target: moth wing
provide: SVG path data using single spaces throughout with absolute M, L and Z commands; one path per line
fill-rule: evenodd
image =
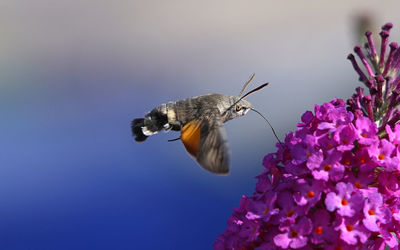
M 226 133 L 221 120 L 215 117 L 209 118 L 193 120 L 184 126 L 181 131 L 181 139 L 185 147 L 189 154 L 196 158 L 196 161 L 205 169 L 213 173 L 220 174 L 227 174 L 229 171 L 229 149 L 226 137 Z
M 181 136 L 180 138 L 184 145 L 188 153 L 192 156 L 196 158 L 197 155 L 199 150 L 200 145 L 201 135 L 202 122 L 201 120 L 197 120 L 195 119 L 186 124 L 181 130 Z
M 199 151 L 196 159 L 201 166 L 207 170 L 214 173 L 219 174 L 228 174 L 229 172 L 230 151 L 225 130 L 223 126 L 223 122 L 219 119 L 215 118 L 203 123 L 205 130 L 201 137 Z

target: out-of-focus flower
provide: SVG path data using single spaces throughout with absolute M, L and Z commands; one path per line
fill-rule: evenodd
M 308 111 L 303 114 L 297 130 L 287 134 L 284 143 L 277 144 L 278 152 L 266 155 L 263 162 L 265 171 L 257 177 L 256 191 L 250 196 L 243 196 L 239 206 L 228 221 L 228 225 L 224 233 L 219 236 L 214 244 L 215 249 L 341 249 L 399 249 L 398 240 L 400 236 L 400 122 L 400 112 L 398 108 L 400 101 L 400 49 L 396 43 L 389 43 L 389 32 L 392 27 L 390 23 L 382 27 L 380 49 L 378 53 L 370 32 L 366 32 L 367 42 L 364 49 L 357 45 L 354 50 L 365 70 L 359 66 L 354 55 L 350 54 L 348 58 L 367 89 L 367 93 L 360 87 L 356 89 L 356 93 L 346 102 L 340 99 L 335 99 L 320 106 L 316 105 L 313 112 Z

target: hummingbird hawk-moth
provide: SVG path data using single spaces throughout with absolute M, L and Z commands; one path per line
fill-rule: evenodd
M 259 90 L 268 85 L 268 82 L 242 96 L 241 95 L 254 76 L 254 73 L 243 87 L 239 96 L 231 96 L 215 93 L 202 95 L 181 100 L 168 102 L 160 105 L 149 112 L 142 118 L 134 119 L 131 123 L 132 134 L 137 142 L 143 142 L 150 136 L 157 133 L 162 130 L 168 131 L 170 130 L 182 132 L 180 138 L 188 153 L 197 161 L 200 166 L 209 171 L 216 174 L 227 174 L 229 171 L 229 149 L 223 124 L 231 119 L 245 115 L 251 109 L 253 109 L 252 104 L 243 99 L 252 93 Z

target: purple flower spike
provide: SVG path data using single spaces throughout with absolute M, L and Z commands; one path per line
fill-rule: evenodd
M 388 120 L 387 124 L 393 127 L 396 124 L 400 121 L 400 112 L 397 108 L 395 111 L 394 109 L 393 115 L 392 115 L 390 120 Z
M 385 68 L 383 74 L 385 76 L 387 75 L 392 61 L 393 59 L 393 55 L 397 48 L 398 48 L 398 44 L 396 42 L 392 42 L 391 44 L 390 42 L 389 48 L 390 46 L 390 51 L 386 62 L 385 64 Z
M 382 30 L 389 31 L 390 31 L 393 26 L 393 24 L 391 23 L 386 23 L 386 24 L 382 26 Z
M 375 63 L 376 64 L 377 64 L 379 59 L 377 55 L 376 49 L 372 36 L 372 32 L 368 31 L 365 34 L 367 38 L 369 47 L 371 54 L 371 58 Z
M 385 30 L 383 30 L 380 32 L 381 40 L 382 38 L 381 45 L 381 50 L 380 54 L 379 67 L 382 68 L 384 64 L 385 55 L 386 51 L 387 44 L 388 42 L 389 32 Z
M 255 192 L 250 196 L 243 196 L 238 206 L 228 220 L 226 229 L 217 239 L 213 245 L 214 249 L 255 249 L 259 250 L 280 249 L 325 249 L 329 250 L 348 249 L 399 249 L 400 232 L 400 50 L 397 43 L 389 43 L 390 51 L 385 55 L 392 23 L 388 23 L 381 28 L 382 46 L 379 52 L 375 46 L 371 32 L 366 33 L 368 43 L 364 52 L 357 45 L 355 51 L 366 69 L 361 69 L 352 53 L 348 57 L 360 79 L 368 89 L 358 87 L 352 97 L 345 102 L 337 98 L 321 105 L 315 105 L 314 111 L 307 111 L 302 115 L 296 131 L 287 133 L 284 143 L 277 144 L 277 152 L 265 155 L 263 162 L 264 170 L 258 177 Z
M 377 94 L 375 102 L 376 101 L 382 102 L 383 88 L 383 84 L 385 81 L 385 80 L 382 75 L 379 75 L 375 77 L 375 80 L 377 84 Z
M 362 103 L 367 113 L 367 115 L 372 122 L 374 119 L 374 117 L 373 112 L 374 114 L 373 107 L 373 103 L 371 99 L 372 99 L 371 96 L 366 96 L 362 98 Z
M 353 67 L 358 74 L 360 78 L 360 81 L 364 82 L 367 86 L 368 80 L 368 79 L 361 69 L 358 65 L 353 54 L 349 54 L 347 58 L 348 59 L 350 60 L 353 66 Z
M 393 54 L 393 57 L 390 65 L 390 69 L 392 70 L 393 77 L 396 74 L 399 69 L 400 59 L 399 61 L 400 57 L 400 50 L 398 47 Z
M 371 78 L 375 77 L 375 75 L 372 70 L 372 69 L 368 63 L 368 62 L 365 56 L 362 51 L 361 46 L 358 45 L 354 47 L 354 52 L 358 55 L 362 62 L 368 73 Z
M 374 45 L 371 32 L 366 33 L 368 41 L 367 51 L 369 55 L 367 59 L 360 46 L 356 46 L 354 50 L 360 58 L 368 74 L 368 76 L 360 69 L 353 55 L 348 57 L 359 76 L 361 81 L 368 87 L 370 95 L 363 95 L 362 91 L 358 91 L 351 99 L 347 101 L 350 110 L 357 116 L 360 114 L 367 116 L 378 125 L 379 132 L 384 130 L 386 124 L 392 125 L 398 121 L 400 114 L 397 109 L 400 104 L 400 49 L 397 43 L 389 43 L 390 51 L 386 56 L 386 49 L 389 39 L 389 31 L 393 25 L 389 23 L 382 27 L 380 34 L 382 39 L 380 55 L 376 55 L 379 59 L 379 65 L 376 65 L 376 61 L 374 55 L 377 51 L 373 49 Z M 373 72 L 373 67 L 376 71 L 376 73 Z M 370 62 L 368 64 L 368 58 Z

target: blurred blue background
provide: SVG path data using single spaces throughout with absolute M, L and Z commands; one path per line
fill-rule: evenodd
M 164 102 L 212 92 L 237 95 L 250 74 L 257 73 L 252 87 L 268 81 L 269 87 L 247 98 L 258 110 L 267 116 L 282 139 L 287 132 L 294 129 L 302 113 L 335 97 L 348 98 L 358 84 L 356 75 L 346 57 L 359 38 L 354 33 L 359 17 L 367 17 L 375 31 L 388 20 L 394 23 L 392 41 L 400 37 L 399 1 L 293 1 L 289 3 L 280 1 L 168 1 L 44 0 L 26 1 L 0 0 L 0 249 L 210 249 L 217 236 L 225 230 L 226 220 L 238 204 L 242 194 L 250 195 L 255 188 L 255 176 L 263 170 L 261 163 L 264 155 L 275 150 L 276 141 L 266 124 L 257 114 L 249 112 L 247 116 L 227 123 L 226 128 L 232 153 L 231 173 L 227 176 L 216 176 L 202 170 L 186 153 L 180 142 L 166 142 L 177 137 L 178 133 L 159 134 L 140 144 L 134 142 L 130 130 L 130 121 Z

